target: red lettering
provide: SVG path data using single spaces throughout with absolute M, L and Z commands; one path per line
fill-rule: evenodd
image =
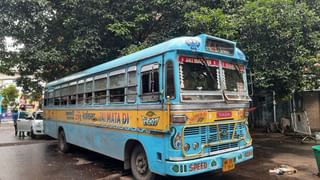
M 217 118 L 222 118 L 231 117 L 232 116 L 232 112 L 217 112 Z
M 190 164 L 189 167 L 189 172 L 198 171 L 204 169 L 205 169 L 209 166 L 207 166 L 207 162 L 200 162 L 202 163 Z

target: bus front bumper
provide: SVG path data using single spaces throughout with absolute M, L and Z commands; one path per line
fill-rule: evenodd
M 251 146 L 244 149 L 242 149 L 222 154 L 201 158 L 190 160 L 176 162 L 172 161 L 166 161 L 167 173 L 165 174 L 172 176 L 188 176 L 203 173 L 209 172 L 221 169 L 222 171 L 226 171 L 231 170 L 235 167 L 234 165 L 253 158 L 253 150 L 252 146 Z

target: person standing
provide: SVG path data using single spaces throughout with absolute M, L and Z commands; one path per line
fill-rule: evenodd
M 17 126 L 18 112 L 15 108 L 12 113 L 13 120 L 14 124 L 15 132 L 15 136 L 17 136 Z

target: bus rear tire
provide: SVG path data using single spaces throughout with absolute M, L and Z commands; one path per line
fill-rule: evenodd
M 131 154 L 130 160 L 131 170 L 133 175 L 135 179 L 140 180 L 153 180 L 157 179 L 157 175 L 151 172 L 149 168 L 147 159 L 146 154 L 142 146 L 138 145 L 133 150 Z
M 62 131 L 59 131 L 58 144 L 59 151 L 64 152 L 62 153 L 67 153 L 70 149 L 70 145 L 67 143 L 65 135 L 64 130 L 60 130 Z

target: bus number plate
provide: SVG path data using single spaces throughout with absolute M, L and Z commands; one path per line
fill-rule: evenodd
M 223 160 L 223 164 L 222 171 L 224 172 L 229 171 L 235 168 L 235 164 L 233 159 L 225 159 L 227 160 Z

